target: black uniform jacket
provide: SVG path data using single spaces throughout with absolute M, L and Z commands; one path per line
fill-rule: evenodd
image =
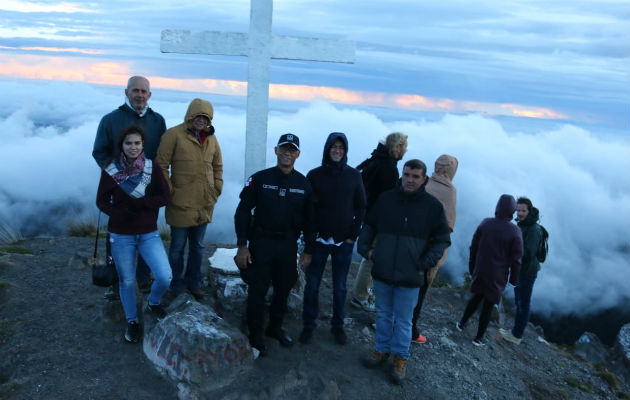
M 294 169 L 288 174 L 284 174 L 277 166 L 257 172 L 248 179 L 240 195 L 240 201 L 235 214 L 235 227 L 238 245 L 244 245 L 249 240 L 264 238 L 269 239 L 297 239 L 302 231 L 304 235 L 305 252 L 310 254 L 314 243 L 313 210 L 313 197 L 311 185 L 305 177 Z

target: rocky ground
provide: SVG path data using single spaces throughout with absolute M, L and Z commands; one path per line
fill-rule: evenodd
M 207 395 L 206 399 L 418 399 L 598 399 L 629 398 L 630 387 L 627 369 L 618 364 L 595 365 L 576 359 L 571 351 L 545 343 L 531 325 L 526 331 L 524 340 L 518 347 L 500 339 L 497 322 L 492 322 L 488 331 L 489 345 L 479 348 L 470 344 L 476 329 L 476 317 L 462 334 L 453 327 L 463 311 L 468 295 L 464 289 L 450 288 L 430 289 L 423 312 L 421 329 L 429 341 L 425 344 L 412 346 L 406 382 L 401 386 L 391 385 L 387 368 L 367 370 L 360 365 L 359 359 L 371 351 L 374 338 L 373 315 L 347 307 L 349 343 L 343 347 L 334 343 L 323 314 L 311 345 L 296 344 L 290 349 L 282 348 L 272 340 L 268 341 L 269 356 L 256 360 L 251 371 L 230 385 Z M 88 263 L 93 247 L 92 238 L 31 238 L 10 247 L 0 247 L 0 399 L 174 399 L 185 396 L 169 379 L 161 376 L 144 356 L 141 345 L 128 345 L 122 339 L 125 322 L 110 322 L 102 316 L 104 289 L 91 285 Z M 294 337 L 298 337 L 301 327 L 299 312 L 293 310 L 286 320 L 286 329 Z M 330 285 L 327 280 L 322 283 L 321 308 L 325 315 L 330 313 Z M 242 321 L 242 313 L 223 317 L 237 325 Z M 349 279 L 351 283 L 357 268 L 353 264 Z M 214 251 L 214 246 L 207 246 L 208 256 Z M 31 254 L 18 254 L 19 249 L 26 249 Z M 213 290 L 207 289 L 209 304 Z

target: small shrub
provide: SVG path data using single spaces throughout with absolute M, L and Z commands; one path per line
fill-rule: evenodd
M 81 219 L 76 221 L 71 222 L 68 226 L 67 231 L 68 236 L 77 237 L 95 237 L 96 233 L 96 224 L 92 221 L 84 219 Z
M 617 392 L 617 397 L 623 400 L 630 400 L 630 394 L 620 391 Z
M 31 250 L 22 247 L 10 246 L 0 246 L 0 252 L 18 254 L 33 254 Z
M 12 226 L 5 222 L 0 222 L 0 243 L 8 244 L 12 244 L 20 242 L 24 239 L 19 229 Z
M 450 284 L 438 274 L 436 274 L 431 286 L 434 288 L 450 287 Z
M 575 379 L 571 377 L 565 376 L 564 381 L 570 386 L 578 389 L 587 393 L 591 394 L 593 393 L 592 389 L 585 384 L 580 382 Z
M 612 388 L 617 391 L 620 391 L 620 386 L 615 376 L 612 372 L 607 370 L 600 365 L 602 364 L 597 364 L 596 363 L 595 368 L 597 371 L 597 375 L 604 381 Z

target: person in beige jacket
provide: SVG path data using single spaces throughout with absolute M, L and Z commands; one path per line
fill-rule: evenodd
M 456 189 L 452 182 L 458 167 L 458 161 L 455 157 L 448 155 L 441 155 L 435 162 L 434 171 L 426 186 L 426 192 L 437 198 L 443 205 L 450 231 L 453 232 L 456 216 Z M 419 292 L 417 304 L 414 309 L 412 323 L 412 343 L 425 343 L 427 339 L 419 331 L 417 327 L 417 323 L 426 293 L 431 285 L 438 271 L 446 263 L 448 247 L 438 262 L 435 267 L 425 271 L 425 278 L 424 283 Z
M 196 98 L 190 103 L 183 123 L 167 130 L 162 137 L 157 154 L 156 161 L 161 167 L 170 187 L 171 199 L 166 208 L 166 222 L 171 226 L 171 243 L 169 253 L 169 260 L 173 275 L 170 287 L 171 294 L 175 296 L 188 289 L 198 301 L 203 299 L 201 288 L 201 264 L 204 252 L 204 240 L 207 224 L 211 222 L 214 208 L 223 187 L 223 167 L 221 151 L 212 126 L 213 108 L 210 102 Z M 184 269 L 184 251 L 187 241 L 189 248 L 187 265 Z

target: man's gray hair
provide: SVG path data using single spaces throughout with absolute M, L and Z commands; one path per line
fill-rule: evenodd
M 150 84 L 148 79 L 142 76 L 133 76 L 128 79 L 127 88 L 128 89 L 133 85 L 134 81 L 140 79 L 145 81 L 147 85 L 147 88 L 150 89 Z

